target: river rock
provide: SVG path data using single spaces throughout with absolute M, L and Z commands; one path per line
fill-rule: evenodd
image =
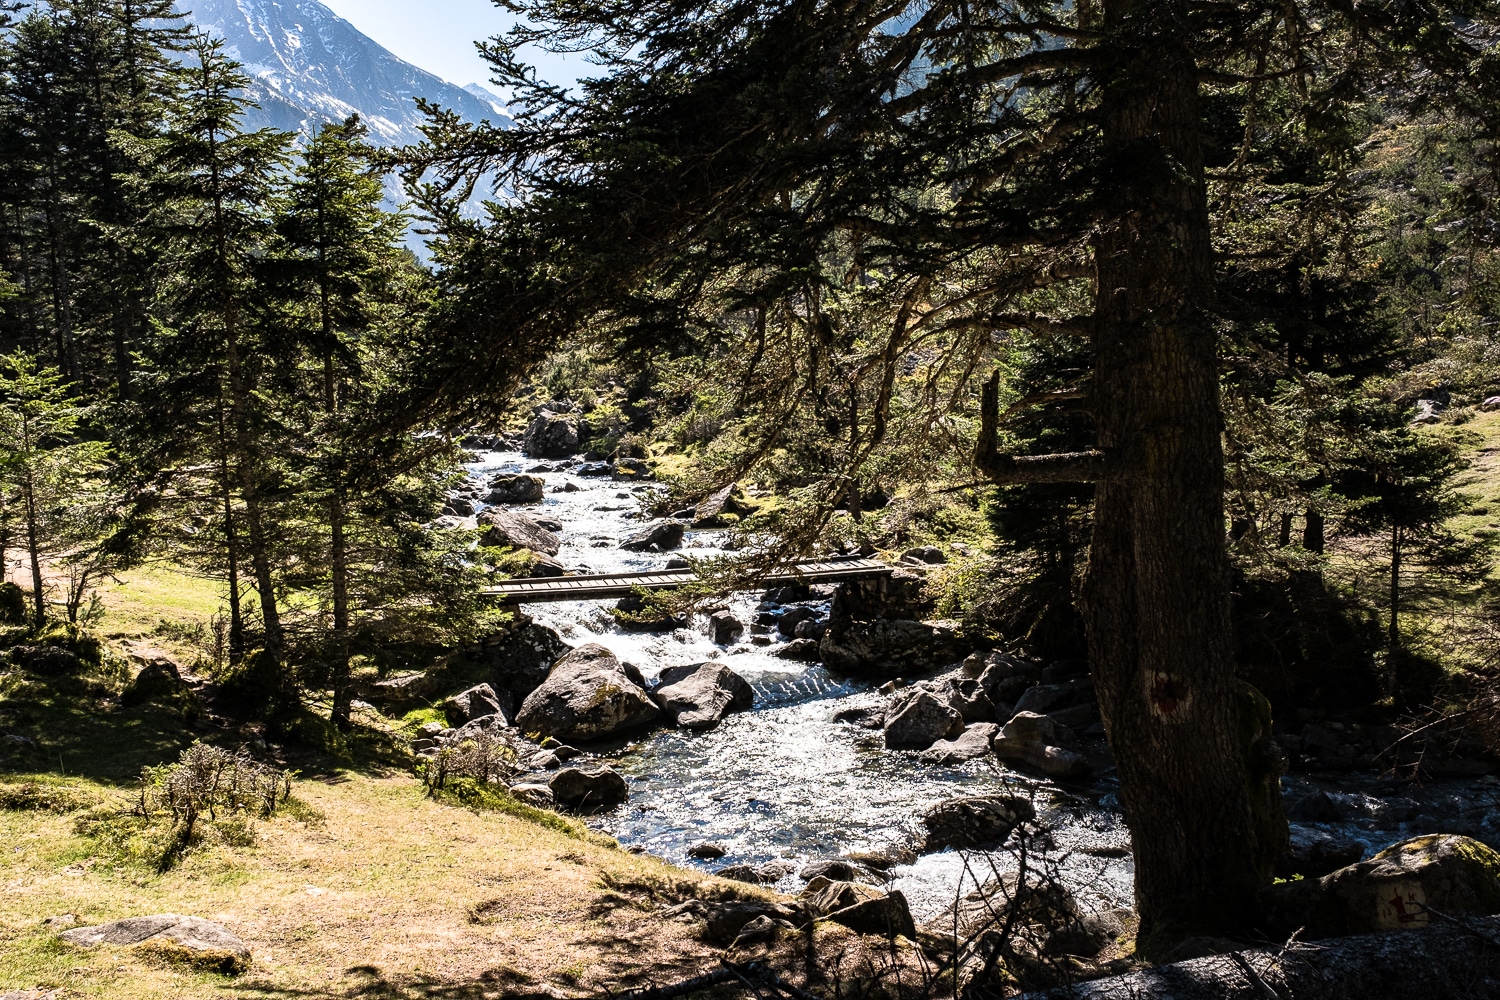
M 641 459 L 632 457 L 619 457 L 613 462 L 611 475 L 615 481 L 633 481 L 637 482 L 649 480 L 653 478 L 652 472 L 647 462 Z
M 446 503 L 443 513 L 461 517 L 468 517 L 475 515 L 475 509 L 471 500 L 463 496 L 453 495 Z
M 1015 796 L 966 796 L 941 802 L 924 814 L 921 821 L 927 831 L 924 853 L 930 853 L 950 847 L 969 850 L 992 850 L 999 847 L 1020 824 L 1035 817 L 1034 807 L 1028 800 Z
M 1455 917 L 1500 914 L 1500 853 L 1471 837 L 1435 833 L 1386 848 L 1368 860 L 1340 869 L 1318 880 L 1306 879 L 1274 885 L 1262 891 L 1262 902 L 1275 928 L 1304 926 L 1309 937 L 1329 937 L 1420 928 L 1435 921 L 1429 910 Z
M 616 602 L 615 611 L 619 613 L 615 617 L 622 628 L 631 631 L 653 632 L 660 631 L 671 631 L 685 626 L 687 622 L 686 613 L 665 613 L 651 610 L 646 600 L 642 595 L 633 592 L 626 595 Z
M 841 859 L 826 859 L 810 862 L 797 872 L 798 877 L 804 881 L 810 882 L 815 879 L 824 878 L 832 882 L 840 881 L 854 882 L 861 872 L 852 862 Z
M 711 842 L 703 842 L 689 847 L 685 855 L 691 858 L 703 860 L 715 860 L 723 857 L 728 853 L 726 848 L 719 844 Z
M 539 782 L 527 780 L 518 782 L 510 786 L 510 793 L 517 799 L 523 803 L 542 809 L 553 809 L 557 804 L 555 797 L 549 785 Z
M 908 549 L 902 553 L 902 558 L 920 563 L 937 565 L 946 563 L 947 559 L 941 549 L 933 546 L 921 546 Z
M 1077 742 L 1072 733 L 1046 716 L 1028 712 L 1019 712 L 1003 727 L 993 742 L 994 751 L 1001 760 L 1035 769 L 1049 777 L 1060 778 L 1076 777 L 1087 772 L 1087 762 L 1083 756 L 1059 744 Z
M 559 771 L 549 780 L 548 785 L 556 802 L 574 809 L 587 811 L 608 808 L 628 799 L 628 786 L 623 776 L 610 767 L 601 764 L 588 767 L 568 767 Z
M 1038 684 L 1025 691 L 1015 703 L 1015 712 L 1029 712 L 1039 714 L 1046 714 L 1052 709 L 1061 705 L 1068 699 L 1071 693 L 1070 689 L 1061 685 Z
M 577 415 L 541 409 L 527 426 L 521 445 L 522 453 L 535 458 L 558 458 L 567 456 L 577 451 L 580 443 Z
M 885 745 L 889 748 L 903 748 L 926 749 L 939 740 L 955 736 L 963 731 L 962 717 L 957 711 L 929 691 L 920 690 L 906 698 L 888 712 L 885 728 Z
M 527 696 L 516 718 L 516 725 L 525 733 L 537 732 L 564 741 L 595 741 L 648 724 L 659 716 L 659 709 L 640 683 L 632 677 L 609 650 L 594 642 L 575 648 L 555 664 L 544 682 Z
M 558 536 L 546 530 L 529 517 L 516 511 L 489 509 L 478 515 L 478 526 L 481 531 L 480 544 L 492 547 L 509 547 L 523 548 L 553 556 L 557 554 L 561 543 Z
M 811 639 L 794 639 L 776 651 L 775 655 L 780 658 L 803 662 L 814 662 L 818 660 L 821 654 L 821 647 L 819 641 Z
M 648 527 L 629 536 L 619 547 L 626 550 L 635 551 L 657 550 L 664 551 L 678 547 L 683 540 L 685 529 L 679 521 L 663 521 Z
M 726 714 L 748 710 L 753 704 L 753 692 L 747 681 L 727 666 L 714 660 L 699 665 L 688 674 L 656 690 L 654 696 L 664 713 L 674 724 L 691 729 L 706 729 L 715 726 Z
M 515 504 L 541 501 L 544 497 L 545 481 L 539 476 L 524 474 L 515 475 L 499 475 L 490 480 L 491 489 L 484 501 L 490 504 Z
M 805 606 L 787 608 L 782 614 L 778 616 L 775 623 L 778 633 L 785 637 L 790 638 L 796 637 L 796 627 L 803 622 L 816 620 L 819 616 L 816 609 Z
M 716 528 L 723 527 L 753 512 L 755 508 L 738 483 L 732 483 L 709 495 L 694 508 L 692 525 L 695 529 Z
M 477 663 L 500 699 L 508 717 L 513 717 L 526 697 L 546 680 L 552 668 L 571 648 L 553 629 L 530 621 L 524 621 L 504 631 L 488 635 L 476 649 L 468 650 L 467 657 Z
M 941 766 L 949 766 L 990 755 L 992 751 L 991 743 L 1000 728 L 997 723 L 976 723 L 966 727 L 961 734 L 950 740 L 938 740 L 919 756 L 923 763 Z
M 425 701 L 440 693 L 443 685 L 442 678 L 426 671 L 419 671 L 379 679 L 360 687 L 359 692 L 366 700 L 395 710 L 412 703 Z
M 867 622 L 853 621 L 838 627 L 832 621 L 821 642 L 821 657 L 829 668 L 841 673 L 889 677 L 924 674 L 956 660 L 961 653 L 954 629 L 948 624 L 904 619 L 881 619 Z
M 711 900 L 690 899 L 660 912 L 660 917 L 668 920 L 693 922 L 699 924 L 701 937 L 710 943 L 720 946 L 729 945 L 747 924 L 760 917 L 767 916 L 776 919 L 801 920 L 803 912 L 791 905 L 763 900 L 737 899 Z
M 916 930 L 904 894 L 897 889 L 887 893 L 855 882 L 814 880 L 803 895 L 807 908 L 860 934 L 879 934 L 891 937 L 900 936 L 915 938 Z
M 450 726 L 459 727 L 469 722 L 486 716 L 497 715 L 501 716 L 501 725 L 508 725 L 508 720 L 504 719 L 502 706 L 493 688 L 488 683 L 481 683 L 443 701 L 442 709 Z
M 708 623 L 708 633 L 714 643 L 720 645 L 728 645 L 733 643 L 744 633 L 744 625 L 730 612 L 726 610 L 719 610 L 710 615 Z
M 547 578 L 565 576 L 568 572 L 567 568 L 556 558 L 547 554 L 534 552 L 528 572 L 528 578 Z
M 246 944 L 225 926 L 199 917 L 167 913 L 155 915 L 129 918 L 95 926 L 74 928 L 60 933 L 60 938 L 74 945 L 91 948 L 102 944 L 139 949 L 165 958 L 224 973 L 239 973 L 247 967 L 251 956 Z

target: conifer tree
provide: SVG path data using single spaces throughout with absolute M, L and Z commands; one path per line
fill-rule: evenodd
M 42 566 L 48 557 L 76 551 L 96 540 L 90 517 L 92 482 L 100 471 L 107 449 L 102 442 L 79 437 L 85 406 L 72 396 L 58 368 L 39 365 L 35 358 L 20 352 L 0 357 L 0 475 L 5 485 L 6 498 L 23 533 L 32 576 L 33 628 L 40 630 L 46 622 L 46 584 Z M 70 593 L 69 612 L 76 610 L 77 598 Z

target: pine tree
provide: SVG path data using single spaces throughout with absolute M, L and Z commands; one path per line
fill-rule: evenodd
M 89 496 L 108 449 L 103 443 L 78 436 L 86 409 L 70 392 L 61 373 L 54 367 L 45 367 L 23 352 L 0 357 L 0 471 L 15 521 L 20 524 L 31 568 L 34 629 L 41 630 L 47 620 L 44 563 L 51 556 L 79 555 L 81 549 L 99 540 L 99 524 L 92 516 L 97 502 Z M 89 582 L 87 574 L 70 591 L 67 604 L 71 617 L 75 617 L 84 586 Z

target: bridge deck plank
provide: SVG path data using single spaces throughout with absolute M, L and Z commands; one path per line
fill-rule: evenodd
M 627 573 L 584 575 L 508 581 L 501 586 L 482 591 L 486 595 L 517 603 L 599 599 L 624 596 L 637 587 L 649 589 L 673 589 L 697 580 L 691 568 Z M 800 563 L 783 571 L 769 574 L 761 580 L 761 584 L 781 584 L 799 581 L 816 581 L 825 582 L 889 574 L 893 567 L 874 559 L 820 560 Z

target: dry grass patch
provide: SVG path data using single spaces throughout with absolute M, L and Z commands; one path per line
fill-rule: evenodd
M 111 855 L 77 830 L 76 816 L 37 810 L 0 812 L 0 986 L 0 991 L 66 988 L 71 996 L 135 1000 L 139 998 L 265 997 L 589 995 L 687 976 L 713 965 L 717 953 L 691 937 L 685 925 L 654 918 L 653 912 L 691 894 L 714 895 L 737 891 L 723 883 L 503 814 L 475 811 L 426 800 L 411 779 L 354 777 L 331 784 L 303 780 L 295 787 L 301 809 L 257 824 L 253 846 L 207 843 L 165 874 Z M 88 952 L 59 943 L 45 919 L 72 912 L 87 924 L 156 912 L 188 913 L 223 923 L 247 942 L 253 954 L 251 971 L 235 979 L 191 971 L 143 954 L 109 949 Z

